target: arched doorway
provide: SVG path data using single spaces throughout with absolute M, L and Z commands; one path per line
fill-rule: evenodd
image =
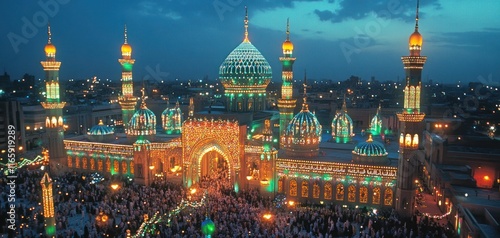
M 203 179 L 221 179 L 228 180 L 232 182 L 234 180 L 234 176 L 233 165 L 231 164 L 228 156 L 224 149 L 219 145 L 213 142 L 205 143 L 201 146 L 193 153 L 192 158 L 193 163 L 191 164 L 186 182 L 187 182 L 186 186 L 189 187 L 199 182 Z
M 228 161 L 225 159 L 223 155 L 216 150 L 213 150 L 208 152 L 201 156 L 199 166 L 199 176 L 203 178 L 216 179 L 228 179 L 230 178 Z

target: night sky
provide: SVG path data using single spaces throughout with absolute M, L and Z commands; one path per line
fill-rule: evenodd
M 8 72 L 14 80 L 26 73 L 34 74 L 38 78 L 44 78 L 42 67 L 39 62 L 45 59 L 43 48 L 47 41 L 46 24 L 49 19 L 52 29 L 52 41 L 57 48 L 57 60 L 62 62 L 60 80 L 89 78 L 95 76 L 105 79 L 120 80 L 121 70 L 118 60 L 123 39 L 123 26 L 127 23 L 129 43 L 133 46 L 132 57 L 137 60 L 134 69 L 134 80 L 150 79 L 173 80 L 202 79 L 205 75 L 214 80 L 218 75 L 218 68 L 227 55 L 242 41 L 244 33 L 244 8 L 248 5 L 250 41 L 257 47 L 272 66 L 274 81 L 280 81 L 281 69 L 278 57 L 282 56 L 281 45 L 285 39 L 286 18 L 290 18 L 291 39 L 295 46 L 294 55 L 297 59 L 294 68 L 298 80 L 306 68 L 310 79 L 320 79 L 344 80 L 351 75 L 357 75 L 368 81 L 372 75 L 381 81 L 403 79 L 404 73 L 400 57 L 408 54 L 408 38 L 414 30 L 416 0 L 317 0 L 264 0 L 260 1 L 236 0 L 195 1 L 190 0 L 134 1 L 70 0 L 42 0 L 38 1 L 2 1 L 0 9 L 0 70 Z M 498 16 L 499 0 L 422 0 L 420 4 L 420 32 L 424 38 L 422 55 L 429 56 L 423 74 L 423 80 L 448 83 L 479 81 L 492 85 L 500 85 L 500 20 Z M 39 3 L 50 3 L 48 8 Z

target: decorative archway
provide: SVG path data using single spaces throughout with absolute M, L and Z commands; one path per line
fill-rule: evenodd
M 200 142 L 198 146 L 193 149 L 192 155 L 187 159 L 192 162 L 187 165 L 186 177 L 187 187 L 199 182 L 202 175 L 204 175 L 201 170 L 204 170 L 202 162 L 207 159 L 215 159 L 206 156 L 213 153 L 220 155 L 220 159 L 226 161 L 228 168 L 228 179 L 233 182 L 235 177 L 234 170 L 234 164 L 232 164 L 227 149 L 222 146 L 213 140 L 209 140 Z
M 237 121 L 192 118 L 191 118 L 189 118 L 183 123 L 182 134 L 182 156 L 184 169 L 183 176 L 184 186 L 189 187 L 195 182 L 199 181 L 200 171 L 200 165 L 205 154 L 216 150 L 227 163 L 229 171 L 229 178 L 234 184 L 235 191 L 239 191 L 239 180 L 240 160 L 243 156 L 242 146 L 244 138 L 240 132 L 240 127 Z

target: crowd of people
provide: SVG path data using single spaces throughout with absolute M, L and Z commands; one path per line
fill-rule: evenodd
M 168 222 L 165 218 L 155 226 L 154 231 L 145 234 L 150 237 L 203 237 L 200 227 L 203 221 L 208 218 L 214 222 L 217 231 L 211 237 L 315 237 L 319 238 L 336 237 L 453 237 L 453 231 L 428 218 L 413 217 L 407 220 L 399 219 L 392 211 L 382 212 L 377 215 L 368 213 L 366 209 L 353 209 L 336 204 L 287 206 L 279 208 L 271 197 L 264 197 L 256 190 L 245 190 L 236 192 L 233 185 L 228 178 L 227 172 L 221 171 L 203 177 L 195 185 L 198 194 L 191 196 L 190 191 L 179 184 L 175 184 L 162 180 L 155 181 L 151 186 L 144 186 L 122 181 L 117 189 L 111 188 L 111 183 L 117 183 L 112 178 L 96 183 L 89 182 L 90 174 L 69 173 L 53 178 L 53 184 L 57 237 L 127 237 L 127 231 L 132 235 L 136 234 L 142 223 L 156 213 L 167 214 L 184 199 L 199 200 L 205 193 L 208 197 L 202 207 L 187 207 L 174 216 Z M 6 234 L 10 237 L 44 237 L 44 224 L 40 182 L 43 171 L 22 169 L 18 171 L 17 207 L 18 229 L 14 232 L 8 229 L 5 219 L 0 220 L 0 234 Z M 6 214 L 8 206 L 7 199 L 7 180 L 4 176 L 0 181 L 1 214 Z M 266 212 L 273 216 L 264 218 Z

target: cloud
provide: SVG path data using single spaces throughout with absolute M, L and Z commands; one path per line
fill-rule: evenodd
M 349 20 L 360 20 L 374 14 L 379 17 L 384 18 L 399 19 L 405 21 L 414 21 L 416 1 L 386 0 L 371 1 L 351 0 L 342 0 L 338 2 L 338 8 L 332 9 L 315 9 L 314 14 L 322 21 L 329 21 L 337 23 Z M 441 9 L 441 4 L 436 0 L 431 0 L 429 1 L 421 2 L 421 8 L 427 6 L 431 6 L 435 9 Z M 329 0 L 329 3 L 335 3 L 335 0 Z M 420 11 L 421 16 L 425 15 L 425 12 Z M 330 7 L 334 8 L 333 5 Z
M 162 17 L 174 20 L 180 20 L 182 17 L 179 13 L 173 10 L 160 5 L 158 3 L 149 1 L 144 1 L 139 3 L 139 10 L 140 14 L 145 16 Z

